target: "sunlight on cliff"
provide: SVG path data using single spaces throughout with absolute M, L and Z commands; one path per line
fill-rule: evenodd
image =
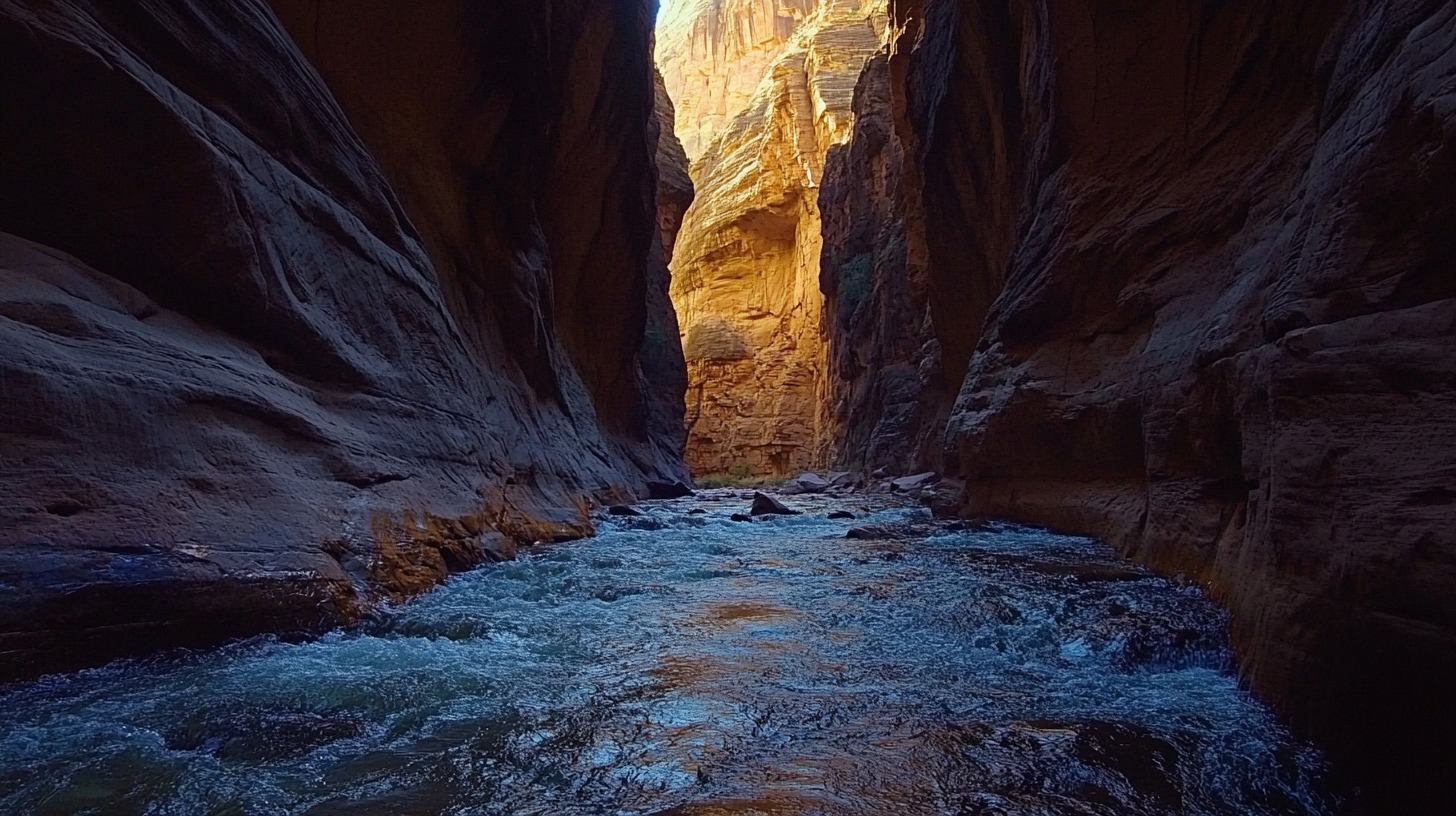
M 697 192 L 676 236 L 671 297 L 678 314 L 689 374 L 687 462 L 696 475 L 746 473 L 758 476 L 784 475 L 825 465 L 826 368 L 819 275 L 821 244 L 818 192 L 828 148 L 849 141 L 854 86 L 865 61 L 881 48 L 886 25 L 885 0 L 668 0 L 659 14 L 656 61 L 675 109 L 675 126 Z

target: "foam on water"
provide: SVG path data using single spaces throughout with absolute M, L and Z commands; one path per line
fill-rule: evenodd
M 949 529 L 917 508 L 881 506 L 867 519 L 827 521 L 835 500 L 791 499 L 812 512 L 747 524 L 727 520 L 747 503 L 729 490 L 653 505 L 647 518 L 608 518 L 595 539 L 540 549 L 519 560 L 460 576 L 368 633 L 336 633 L 307 644 L 258 640 L 203 654 L 131 662 L 11 688 L 0 699 L 0 811 L 11 813 L 283 814 L 369 813 L 512 814 L 685 813 L 1323 814 L 1316 755 L 1295 743 L 1230 674 L 1224 617 L 1198 593 L 1119 563 L 1100 543 L 1021 528 Z M 845 530 L 864 523 L 887 526 L 883 540 L 846 540 Z

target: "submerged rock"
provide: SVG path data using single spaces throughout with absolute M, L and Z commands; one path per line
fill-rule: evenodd
M 626 505 L 611 505 L 608 510 L 609 514 L 613 516 L 640 516 L 643 514 L 634 507 Z
M 842 511 L 835 511 L 828 514 L 827 518 L 831 520 L 839 520 L 854 519 L 857 517 L 852 512 L 840 510 Z

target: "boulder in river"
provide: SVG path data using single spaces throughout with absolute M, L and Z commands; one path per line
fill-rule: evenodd
M 831 482 L 815 473 L 805 472 L 786 483 L 781 489 L 782 494 L 789 495 L 819 493 L 823 492 L 831 487 Z
M 639 516 L 643 514 L 634 507 L 628 505 L 611 505 L 608 510 L 609 514 L 613 516 Z
M 766 515 L 797 515 L 800 511 L 793 510 L 774 498 L 761 492 L 756 492 L 753 497 L 753 502 L 750 512 L 753 516 Z
M 669 482 L 649 481 L 647 485 L 649 499 L 657 500 L 681 498 L 695 495 L 693 490 L 680 481 Z
M 891 483 L 895 491 L 907 492 L 930 486 L 939 481 L 939 475 L 933 472 L 924 472 L 918 474 L 894 479 Z
M 752 522 L 753 520 L 752 516 L 741 513 L 735 513 L 730 516 L 730 520 L 737 522 Z
M 841 511 L 834 511 L 826 517 L 831 520 L 838 520 L 853 519 L 857 517 L 854 514 L 848 511 L 839 510 Z
M 688 515 L 699 515 L 706 514 L 707 510 L 703 508 L 699 507 L 698 508 L 694 508 L 688 511 Z

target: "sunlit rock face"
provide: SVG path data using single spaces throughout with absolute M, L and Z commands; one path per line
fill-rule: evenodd
M 862 97 L 887 96 L 886 124 L 866 117 L 820 202 L 836 247 L 825 255 L 826 288 L 835 298 L 831 353 L 843 382 L 837 436 L 872 465 L 904 454 L 875 443 L 890 406 L 906 407 L 909 450 L 923 423 L 948 414 L 944 467 L 968 480 L 965 510 L 1100 535 L 1157 568 L 1201 581 L 1229 605 L 1242 666 L 1252 685 L 1329 744 L 1373 788 L 1371 813 L 1439 813 L 1449 806 L 1456 704 L 1448 686 L 1456 673 L 1456 407 L 1456 106 L 1456 7 L 1438 0 L 1233 4 L 1203 0 L 1133 4 L 896 0 L 892 11 L 899 34 L 885 66 L 865 74 Z M 906 393 L 942 378 L 942 407 L 884 399 L 895 364 Z
M 650 0 L 388 3 L 0 0 L 0 391 L 0 678 L 89 664 L 153 646 L 204 644 L 259 632 L 311 630 L 357 619 L 376 600 L 405 598 L 523 542 L 589 534 L 588 500 L 629 494 L 650 479 L 681 479 L 683 369 L 676 325 L 667 299 L 665 217 L 659 209 Z
M 677 133 L 690 160 L 696 161 L 716 135 L 724 130 L 736 115 L 748 107 L 758 85 L 803 22 L 822 0 L 664 0 L 657 32 L 657 60 L 677 109 Z
M 659 33 L 660 63 L 678 105 L 678 128 L 692 156 L 692 135 L 713 134 L 692 165 L 697 197 L 686 215 L 674 254 L 672 294 L 682 328 L 688 371 L 688 463 L 695 473 L 781 474 L 815 466 L 824 460 L 822 299 L 818 283 L 821 233 L 817 200 L 827 149 L 849 139 L 853 86 L 866 59 L 878 49 L 885 25 L 884 4 L 843 1 L 800 6 L 765 3 L 696 3 L 669 12 Z M 718 77 L 724 69 L 736 73 L 711 105 L 730 114 L 721 128 L 695 104 L 692 87 L 674 88 L 674 76 Z M 761 63 L 755 88 L 740 110 L 732 110 L 745 74 Z M 745 34 L 761 31 L 767 16 L 780 22 L 767 39 Z

